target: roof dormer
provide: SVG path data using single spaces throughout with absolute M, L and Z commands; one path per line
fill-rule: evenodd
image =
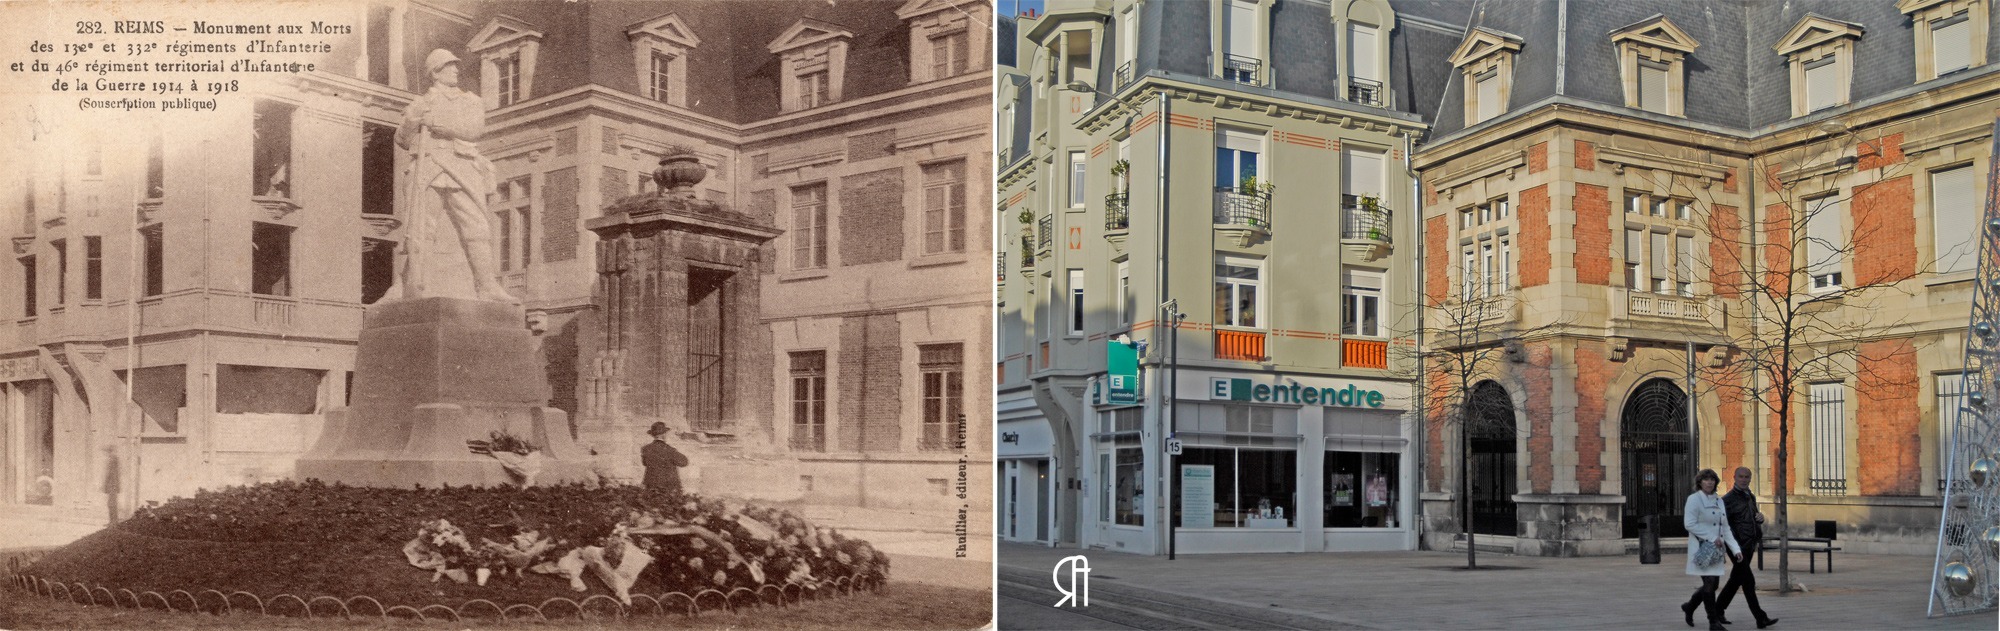
M 1855 63 L 1853 43 L 1863 35 L 1863 27 L 1859 24 L 1836 20 L 1809 13 L 1774 46 L 1776 52 L 1787 57 L 1790 70 L 1792 113 L 1795 117 L 1847 103 L 1850 97 L 1851 75 Z
M 910 41 L 910 82 L 915 83 L 940 80 L 973 72 L 986 66 L 986 52 L 990 47 L 988 30 L 970 16 L 992 14 L 990 4 L 984 0 L 910 0 L 895 12 L 908 26 Z
M 502 14 L 488 22 L 467 45 L 467 54 L 480 56 L 481 93 L 487 109 L 495 109 L 511 105 L 532 96 L 532 88 L 539 47 L 543 34 L 521 19 Z
M 768 49 L 781 58 L 781 112 L 792 112 L 810 109 L 841 100 L 844 81 L 846 56 L 854 33 L 837 25 L 805 17 L 798 21 L 768 45 Z
M 1611 32 L 1611 40 L 1618 51 L 1626 106 L 1671 116 L 1683 116 L 1685 104 L 1685 57 L 1693 52 L 1700 44 L 1662 14 L 1656 14 L 1646 19 Z
M 677 14 L 667 14 L 634 25 L 626 30 L 627 39 L 632 43 L 637 81 L 641 94 L 647 99 L 680 107 L 687 106 L 687 61 L 689 54 L 702 42 Z
M 1464 83 L 1464 120 L 1468 127 L 1504 113 L 1511 95 L 1511 79 L 1515 54 L 1521 49 L 1524 40 L 1519 36 L 1483 27 L 1474 27 L 1449 59 L 1454 66 L 1460 69 Z

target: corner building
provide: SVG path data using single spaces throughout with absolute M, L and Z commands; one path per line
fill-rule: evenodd
M 1458 428 L 1433 420 L 1425 426 L 1423 512 L 1429 548 L 1450 547 L 1468 502 L 1474 531 L 1526 555 L 1624 555 L 1644 518 L 1656 517 L 1669 537 L 1680 532 L 1681 506 L 1697 469 L 1751 467 L 1768 516 L 1780 438 L 1775 414 L 1711 381 L 1713 370 L 1743 359 L 1742 340 L 1780 330 L 1739 291 L 1738 274 L 1789 275 L 1800 301 L 1878 279 L 1907 279 L 1827 305 L 1820 316 L 1853 328 L 1839 340 L 1805 339 L 1802 357 L 1854 348 L 1832 371 L 1800 376 L 1787 445 L 1791 536 L 1810 536 L 1820 521 L 1833 525 L 1845 550 L 1930 555 L 1937 543 L 1944 446 L 1962 400 L 1961 367 L 1996 100 L 1994 17 L 1988 0 L 1872 2 L 1621 2 L 1572 0 L 1489 6 L 1446 59 L 1450 69 L 1430 135 L 1413 160 L 1422 178 L 1425 304 L 1498 297 L 1508 305 L 1487 324 L 1534 332 L 1479 378 L 1474 394 L 1507 410 L 1501 431 L 1483 433 L 1461 454 Z M 1778 247 L 1796 227 L 1814 242 L 1796 251 Z M 1460 462 L 1472 463 L 1470 490 L 1458 485 Z M 1699 366 L 1689 397 L 1688 366 Z
M 0 506 L 38 520 L 101 525 L 113 500 L 122 508 L 214 487 L 291 478 L 296 458 L 316 441 L 324 411 L 346 405 L 361 316 L 390 287 L 406 204 L 393 132 L 410 100 L 429 87 L 422 60 L 436 47 L 460 55 L 463 86 L 487 105 L 482 154 L 495 164 L 498 187 L 487 196 L 503 283 L 524 302 L 539 340 L 553 400 L 614 476 L 638 479 L 637 448 L 652 421 L 668 422 L 695 463 L 683 475 L 690 489 L 823 503 L 931 511 L 958 503 L 956 485 L 985 486 L 983 465 L 962 478 L 960 459 L 989 449 L 991 399 L 982 388 L 991 328 L 978 268 L 987 257 L 985 223 L 969 221 L 968 201 L 989 195 L 990 22 L 991 4 L 958 0 L 733 3 L 680 1 L 589 4 L 385 0 L 300 9 L 309 18 L 356 27 L 313 72 L 289 76 L 259 93 L 221 99 L 222 110 L 189 125 L 153 115 L 136 135 L 101 135 L 81 116 L 4 126 L 12 157 L 0 208 L 12 253 L 0 265 Z M 608 257 L 587 224 L 620 199 L 655 190 L 651 172 L 672 145 L 691 149 L 707 171 L 695 194 L 766 229 L 756 247 Z M 57 7 L 7 7 L 34 23 Z M 617 304 L 605 304 L 599 288 L 632 287 Z M 615 336 L 649 346 L 608 354 Z
M 1415 15 L 1384 1 L 1090 2 L 1050 1 L 1044 13 L 1003 20 L 999 100 L 998 311 L 999 535 L 1002 539 L 1145 554 L 1167 554 L 1171 521 L 1176 553 L 1415 549 L 1421 426 L 1413 414 L 1410 379 L 1418 277 L 1416 193 L 1408 151 L 1428 128 L 1423 116 L 1441 96 L 1445 75 L 1421 62 L 1447 54 L 1464 30 L 1445 16 Z

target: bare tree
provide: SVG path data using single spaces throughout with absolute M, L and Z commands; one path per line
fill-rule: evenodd
M 1904 283 L 1929 268 L 1915 259 L 1849 268 L 1855 260 L 1892 261 L 1891 240 L 1910 241 L 1914 234 L 1884 229 L 1895 212 L 1907 217 L 1910 209 L 1886 203 L 1908 162 L 1888 156 L 1881 137 L 1865 138 L 1830 128 L 1836 134 L 1819 143 L 1771 155 L 1754 162 L 1756 202 L 1738 213 L 1717 208 L 1709 195 L 1690 189 L 1688 179 L 1667 175 L 1655 188 L 1703 200 L 1697 210 L 1714 243 L 1705 261 L 1715 295 L 1724 299 L 1727 318 L 1745 324 L 1718 328 L 1703 323 L 1700 330 L 1719 336 L 1728 352 L 1727 360 L 1701 368 L 1703 380 L 1727 404 L 1753 404 L 1774 419 L 1775 431 L 1773 503 L 1779 547 L 1781 593 L 1797 589 L 1789 574 L 1788 501 L 1792 455 L 1790 447 L 1798 404 L 1812 382 L 1854 380 L 1873 387 L 1910 385 L 1903 379 L 1874 369 L 1882 362 L 1915 352 L 1902 321 L 1878 317 L 1883 294 L 1911 295 Z M 1857 170 L 1880 170 L 1870 182 L 1853 185 L 1842 194 L 1841 179 Z M 1851 230 L 1843 227 L 1843 215 L 1852 215 Z
M 1518 431 L 1511 400 L 1477 396 L 1481 384 L 1530 361 L 1523 342 L 1549 337 L 1561 331 L 1562 323 L 1528 325 L 1523 313 L 1524 308 L 1497 278 L 1488 282 L 1463 282 L 1457 296 L 1442 291 L 1440 297 L 1419 297 L 1424 303 L 1422 323 L 1417 327 L 1425 344 L 1414 347 L 1398 347 L 1398 353 L 1411 359 L 1418 368 L 1418 396 L 1428 425 L 1439 428 L 1440 437 L 1451 436 L 1455 429 L 1459 444 L 1457 459 L 1459 528 L 1466 542 L 1466 569 L 1477 569 L 1470 476 L 1472 466 L 1471 443 L 1474 438 L 1516 439 Z

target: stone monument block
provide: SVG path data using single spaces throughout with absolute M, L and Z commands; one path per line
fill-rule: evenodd
M 586 457 L 572 440 L 565 412 L 546 407 L 549 392 L 521 306 L 495 302 L 439 297 L 395 301 L 370 306 L 359 338 L 352 408 L 330 411 L 319 441 L 298 463 L 298 477 L 363 486 L 501 485 L 515 482 L 495 458 L 468 450 L 467 440 L 486 440 L 497 429 L 528 440 L 539 448 L 544 462 L 536 480 L 537 485 L 594 480 Z

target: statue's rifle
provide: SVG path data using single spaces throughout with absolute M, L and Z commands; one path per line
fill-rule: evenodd
M 423 279 L 422 251 L 424 242 L 429 238 L 427 215 L 420 207 L 423 202 L 422 191 L 428 185 L 423 176 L 426 148 L 429 139 L 427 125 L 419 124 L 414 138 L 416 147 L 411 170 L 411 180 L 407 189 L 405 210 L 408 214 L 403 238 L 404 252 L 403 296 L 408 297 L 422 294 Z

